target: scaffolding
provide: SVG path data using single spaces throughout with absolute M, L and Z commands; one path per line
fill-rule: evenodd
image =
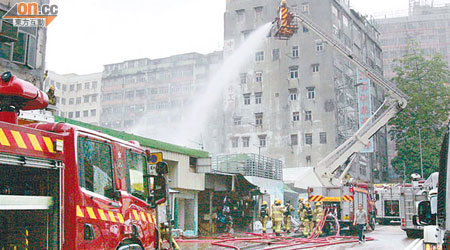
M 212 166 L 212 171 L 241 174 L 244 176 L 251 176 L 275 180 L 282 180 L 282 161 L 277 159 L 272 158 L 256 154 L 230 154 L 228 155 L 219 155 L 213 156 L 211 160 L 212 161 L 211 168 Z

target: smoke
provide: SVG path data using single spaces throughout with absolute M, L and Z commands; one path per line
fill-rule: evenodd
M 224 61 L 218 70 L 211 77 L 205 89 L 194 99 L 192 104 L 187 109 L 182 121 L 176 124 L 175 128 L 166 127 L 159 130 L 163 133 L 156 135 L 140 124 L 131 130 L 134 132 L 146 136 L 151 135 L 152 138 L 163 140 L 172 143 L 186 146 L 190 145 L 201 136 L 207 125 L 208 119 L 215 110 L 217 102 L 220 99 L 223 92 L 239 74 L 241 69 L 245 67 L 254 57 L 256 50 L 261 46 L 268 34 L 272 26 L 271 23 L 267 23 L 251 33 L 241 45 L 228 57 Z

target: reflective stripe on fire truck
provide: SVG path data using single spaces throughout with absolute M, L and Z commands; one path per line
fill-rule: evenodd
M 91 207 L 80 207 L 78 204 L 76 207 L 76 213 L 77 217 L 95 219 L 99 220 L 115 222 L 124 223 L 124 219 L 122 214 L 110 211 L 99 209 L 95 209 Z M 149 213 L 146 213 L 142 211 L 132 210 L 132 215 L 133 219 L 151 223 L 156 224 L 156 216 Z
M 339 197 L 322 197 L 324 198 L 320 201 L 327 202 L 338 202 L 342 199 Z
M 322 201 L 323 197 L 324 196 L 318 195 L 312 195 L 314 196 L 310 196 L 309 199 L 311 201 L 317 202 L 318 201 Z
M 56 153 L 53 146 L 54 140 L 49 137 L 32 134 L 28 133 L 24 133 L 19 131 L 4 129 L 0 128 L 0 145 L 10 147 L 18 147 L 24 149 L 34 150 L 36 151 L 45 152 Z
M 342 200 L 345 201 L 353 201 L 353 196 L 348 195 L 344 195 L 343 197 L 342 195 Z

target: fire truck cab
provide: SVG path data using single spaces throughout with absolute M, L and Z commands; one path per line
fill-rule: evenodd
M 17 96 L 9 97 L 10 102 L 0 104 L 4 106 L 18 106 L 11 109 L 0 107 L 0 118 L 6 117 L 8 122 L 0 122 L 0 249 L 121 249 L 158 249 L 158 241 L 156 205 L 166 201 L 166 180 L 164 176 L 167 170 L 167 165 L 161 164 L 157 165 L 156 174 L 150 173 L 149 162 L 150 152 L 134 142 L 129 142 L 87 129 L 62 123 L 31 124 L 24 126 L 13 124 L 17 117 L 17 110 L 24 107 L 23 103 L 33 99 L 20 99 L 22 91 L 17 91 Z M 5 81 L 2 76 L 2 86 L 19 79 L 12 77 Z M 7 95 L 11 93 L 0 88 L 0 95 Z

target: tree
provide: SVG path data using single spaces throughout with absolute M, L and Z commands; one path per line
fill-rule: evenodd
M 431 57 L 425 57 L 422 51 L 413 50 L 398 61 L 399 65 L 395 69 L 396 75 L 393 80 L 401 90 L 410 97 L 407 107 L 403 110 L 394 118 L 390 122 L 390 134 L 395 143 L 398 155 L 391 162 L 396 173 L 403 174 L 403 163 L 406 167 L 406 177 L 409 178 L 412 173 L 421 173 L 420 150 L 420 139 L 421 137 L 424 178 L 428 177 L 431 173 L 438 170 L 439 157 L 439 153 L 444 133 L 446 122 L 448 120 L 450 112 L 450 89 L 448 85 L 450 81 L 450 74 L 447 63 L 444 61 L 442 56 L 438 54 Z M 421 136 L 419 139 L 419 132 Z

